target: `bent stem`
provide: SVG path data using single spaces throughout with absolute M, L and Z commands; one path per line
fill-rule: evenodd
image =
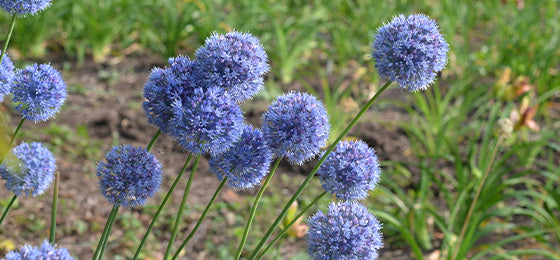
M 192 152 L 188 157 L 180 172 L 167 193 L 165 197 L 161 203 L 157 211 L 153 217 L 151 222 L 148 227 L 134 256 L 133 260 L 137 259 L 151 231 L 155 223 L 167 202 L 170 199 L 171 195 L 180 179 L 185 171 L 192 157 Z
M 51 213 L 51 222 L 50 231 L 49 242 L 54 245 L 55 239 L 56 222 L 56 218 L 58 199 L 59 179 L 60 172 L 59 174 L 58 170 L 55 174 L 54 190 L 53 195 L 53 199 Z
M 174 227 L 163 259 L 166 260 L 169 256 L 171 252 L 172 247 L 177 234 L 184 209 L 194 177 L 194 176 L 202 154 L 198 154 L 196 158 L 187 183 L 179 209 L 176 217 Z
M 254 219 L 259 202 L 263 194 L 265 189 L 267 188 L 268 184 L 277 168 L 282 158 L 283 157 L 278 157 L 271 171 L 257 195 L 254 202 L 250 212 L 250 214 L 245 227 L 242 239 L 238 248 L 236 255 L 236 260 L 239 260 L 241 255 L 248 236 L 248 233 L 252 224 L 252 222 Z
M 282 211 L 277 217 L 265 235 L 255 249 L 249 259 L 254 259 L 257 255 L 262 247 L 270 237 L 275 230 L 278 226 L 280 222 L 285 216 L 291 206 L 307 186 L 317 171 L 329 154 L 333 151 L 335 147 L 341 140 L 359 120 L 364 113 L 369 109 L 382 92 L 384 92 L 392 82 L 388 81 L 368 102 L 358 113 L 350 123 L 336 139 L 329 147 L 301 185 L 288 202 Z
M 109 216 L 105 226 L 101 237 L 97 246 L 96 250 L 92 259 L 95 260 L 101 259 L 102 255 L 108 239 L 110 233 L 117 214 L 119 209 L 119 205 L 115 204 L 112 209 Z
M 10 150 L 14 142 L 16 137 L 20 130 L 22 126 L 25 121 L 25 118 L 22 118 L 19 123 L 10 140 L 8 146 L 8 151 L 1 156 L 0 161 L 0 165 L 2 165 L 2 164 Z
M 13 195 L 13 196 L 6 208 L 1 218 L 0 219 L 0 226 L 1 226 L 4 220 L 7 215 L 13 204 L 17 198 L 17 195 Z
M 3 47 L 2 52 L 0 55 L 0 64 L 2 64 L 3 58 L 7 50 L 8 45 L 11 38 L 12 33 L 15 26 L 15 22 L 17 17 L 17 14 L 13 14 L 11 21 L 10 28 L 6 38 L 6 40 Z
M 147 151 L 150 152 L 158 138 L 161 134 L 161 130 L 157 129 L 159 130 L 154 135 L 152 139 L 148 145 L 147 147 Z
M 453 255 L 451 259 L 456 259 L 457 255 L 461 248 L 462 241 L 465 235 L 467 227 L 475 207 L 478 200 L 483 187 L 491 169 L 496 155 L 502 142 L 503 138 L 504 137 L 500 136 L 495 146 L 490 159 L 483 176 L 479 184 L 474 198 L 470 206 L 463 226 L 459 237 L 458 238 Z
M 186 245 L 189 241 L 194 235 L 200 226 L 202 222 L 205 218 L 210 208 L 213 204 L 219 193 L 220 192 L 227 181 L 227 177 L 224 177 L 224 178 L 215 192 L 213 196 L 207 205 L 201 216 L 192 230 L 177 250 L 172 259 L 173 260 L 177 258 L 181 251 Z
M 324 191 L 313 199 L 307 206 L 300 211 L 288 225 L 286 225 L 280 234 L 276 236 L 274 240 L 263 250 L 262 251 L 257 258 L 258 259 L 259 259 L 263 258 L 267 251 L 271 249 L 275 244 L 283 238 L 285 237 L 285 235 L 289 230 L 297 221 L 297 220 L 301 218 L 305 212 L 306 212 L 322 198 L 326 193 L 326 191 Z

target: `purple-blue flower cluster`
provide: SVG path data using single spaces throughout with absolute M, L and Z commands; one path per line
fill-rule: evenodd
M 148 197 L 152 197 L 158 190 L 161 182 L 161 165 L 155 156 L 147 151 L 145 148 L 137 147 L 133 147 L 129 145 L 119 145 L 114 147 L 107 154 L 105 158 L 106 162 L 98 161 L 97 168 L 97 173 L 101 190 L 104 196 L 112 203 L 117 205 L 131 208 L 143 205 Z
M 382 227 L 374 215 L 368 212 L 367 208 L 358 203 L 352 202 L 344 203 L 331 203 L 326 215 L 319 211 L 308 220 L 308 251 L 314 260 L 327 260 L 338 259 L 342 260 L 351 259 L 359 260 L 364 259 L 368 259 L 375 260 L 378 256 L 378 252 L 383 246 L 382 235 L 381 231 Z
M 198 88 L 194 89 L 193 93 L 185 97 L 180 101 L 173 103 L 174 115 L 172 120 L 175 128 L 173 135 L 178 143 L 191 152 L 197 154 L 208 152 L 212 155 L 216 155 L 227 151 L 241 135 L 242 131 L 244 117 L 240 108 L 229 96 L 222 88 L 214 87 L 206 89 Z
M 173 103 L 180 102 L 186 97 L 192 94 L 196 86 L 194 78 L 195 74 L 193 72 L 195 62 L 184 56 L 178 56 L 168 60 L 169 67 L 163 69 L 159 68 L 154 68 L 151 73 L 144 87 L 144 96 L 147 100 L 142 104 L 148 118 L 148 122 L 155 125 L 160 128 L 164 134 L 172 135 L 174 131 L 174 127 L 171 120 L 175 113 Z
M 40 11 L 44 10 L 46 8 L 51 5 L 51 0 L 0 0 L 0 7 L 10 14 L 27 15 L 34 15 Z
M 2 179 L 6 181 L 5 187 L 16 195 L 20 196 L 23 195 L 35 197 L 44 193 L 49 186 L 53 179 L 56 167 L 54 155 L 40 143 L 34 142 L 30 144 L 23 143 L 13 148 L 0 167 L 0 174 Z
M 3 100 L 4 96 L 5 96 L 11 93 L 11 86 L 15 75 L 14 72 L 14 66 L 12 62 L 7 54 L 5 54 L 2 60 L 2 64 L 0 66 L 0 102 Z
M 294 92 L 280 96 L 269 106 L 268 110 L 263 116 L 263 125 L 262 130 L 267 141 L 274 155 L 286 157 L 292 164 L 300 164 L 312 158 L 320 152 L 320 148 L 324 146 L 328 138 L 330 127 L 327 113 L 322 103 L 313 96 L 306 93 Z
M 374 40 L 372 48 L 373 57 L 376 63 L 375 67 L 378 71 L 380 76 L 388 78 L 392 81 L 398 82 L 401 88 L 411 91 L 425 90 L 435 79 L 436 73 L 444 69 L 447 63 L 447 55 L 449 46 L 441 34 L 435 21 L 422 14 L 416 14 L 408 16 L 400 15 L 395 17 L 388 23 L 379 28 Z
M 380 172 L 378 159 L 373 148 L 370 148 L 364 141 L 342 141 L 337 145 L 335 149 L 326 159 L 317 172 L 322 183 L 322 187 L 329 193 L 335 195 L 338 199 L 347 200 L 358 200 L 366 198 L 369 190 L 374 189 L 379 180 Z
M 248 125 L 244 125 L 242 135 L 233 145 L 229 150 L 224 153 L 212 157 L 209 162 L 210 171 L 217 175 L 219 180 L 223 180 L 224 176 L 228 178 L 227 183 L 229 186 L 237 190 L 249 189 L 259 184 L 263 178 L 267 175 L 269 166 L 272 158 L 272 154 L 265 141 L 261 130 L 257 129 L 253 129 L 253 127 Z
M 60 248 L 56 249 L 56 245 L 52 245 L 46 240 L 44 240 L 40 247 L 33 247 L 29 245 L 25 245 L 18 251 L 11 251 L 6 254 L 5 260 L 72 260 L 75 259 L 71 256 L 66 248 Z
M 215 33 L 207 39 L 204 46 L 197 50 L 196 54 L 197 62 L 197 73 L 202 87 L 211 87 L 216 86 L 224 88 L 231 96 L 234 101 L 238 103 L 251 98 L 263 88 L 263 77 L 269 70 L 268 59 L 266 53 L 263 48 L 258 39 L 247 33 L 241 33 L 236 31 L 232 31 L 222 35 Z
M 15 76 L 12 87 L 13 102 L 17 103 L 16 112 L 26 119 L 36 121 L 45 121 L 51 118 L 57 113 L 67 97 L 66 85 L 58 71 L 48 64 L 34 64 L 20 70 L 16 70 Z

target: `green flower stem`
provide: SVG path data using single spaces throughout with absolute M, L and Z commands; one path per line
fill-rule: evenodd
M 201 154 L 198 154 L 196 158 L 187 183 L 179 209 L 176 217 L 174 227 L 163 259 L 167 260 L 171 252 L 172 247 L 177 234 L 182 217 L 185 206 L 189 193 L 194 177 L 195 173 L 201 157 Z
M 92 259 L 97 260 L 101 259 L 103 251 L 107 241 L 113 224 L 116 218 L 119 209 L 119 205 L 118 204 L 114 204 L 114 205 L 111 212 L 110 213 L 101 237 L 97 246 L 96 250 Z
M 284 227 L 280 234 L 276 236 L 276 238 L 263 250 L 262 251 L 257 258 L 258 259 L 259 259 L 263 258 L 267 251 L 271 249 L 274 245 L 276 243 L 280 240 L 285 237 L 285 234 L 289 231 L 290 227 L 294 225 L 297 221 L 297 220 L 301 218 L 305 212 L 306 212 L 322 198 L 326 193 L 326 191 L 324 191 L 324 192 L 315 197 L 311 203 L 310 203 L 298 213 L 290 223 Z
M 290 207 L 295 201 L 307 186 L 317 171 L 329 154 L 333 151 L 335 147 L 341 140 L 359 120 L 364 113 L 371 107 L 373 103 L 385 89 L 387 89 L 392 82 L 388 81 L 368 102 L 359 112 L 350 123 L 336 139 L 330 146 L 315 166 L 311 171 L 308 176 L 300 186 L 286 205 L 280 214 L 276 219 L 265 235 L 255 249 L 249 259 L 254 259 L 257 255 L 263 246 L 278 226 L 280 222 L 286 215 Z
M 17 17 L 17 14 L 13 14 L 11 22 L 9 31 L 7 35 L 6 40 L 3 47 L 2 52 L 0 56 L 0 64 L 2 64 L 3 58 L 7 50 L 8 45 L 11 38 L 12 33 L 15 26 L 15 22 Z
M 219 193 L 220 192 L 227 181 L 227 177 L 224 177 L 224 178 L 215 192 L 213 196 L 207 205 L 201 216 L 192 230 L 187 237 L 182 243 L 173 257 L 172 260 L 176 259 L 181 251 L 186 245 L 189 241 L 194 235 L 200 226 L 202 222 L 205 218 L 210 208 L 213 204 Z
M 16 199 L 17 199 L 17 195 L 13 195 L 13 196 L 5 210 L 1 218 L 0 219 L 0 227 L 8 213 Z
M 108 231 L 103 243 L 99 257 L 100 260 L 101 260 L 107 245 L 108 239 L 110 235 L 114 222 L 115 222 L 119 207 L 117 207 L 115 212 L 113 218 L 109 224 L 110 224 L 108 230 Z
M 170 198 L 172 193 L 186 169 L 192 157 L 192 154 L 190 154 L 174 182 L 163 200 L 160 205 L 157 211 L 153 217 L 151 222 L 147 230 L 146 231 L 144 236 L 137 250 L 133 259 L 134 260 L 138 258 L 142 248 L 146 241 L 155 223 L 163 209 L 166 204 Z
M 54 190 L 53 195 L 53 199 L 51 213 L 51 222 L 50 231 L 49 242 L 54 245 L 55 239 L 56 222 L 56 218 L 58 199 L 59 179 L 60 172 L 59 174 L 58 170 L 55 174 Z
M 250 228 L 254 219 L 259 202 L 263 194 L 276 170 L 277 169 L 282 158 L 282 157 L 277 158 L 277 159 L 268 176 L 258 193 L 252 206 L 249 217 L 247 221 L 241 241 L 237 251 L 235 259 L 238 260 L 240 259 L 241 255 L 247 239 Z
M 158 129 L 158 130 L 150 142 L 147 147 L 147 151 L 150 152 L 158 138 L 161 134 L 161 130 Z
M 470 226 L 469 222 L 480 195 L 480 194 L 488 176 L 493 164 L 496 155 L 503 140 L 503 136 L 500 136 L 497 141 L 493 151 L 489 162 L 487 166 L 483 176 L 479 184 L 474 198 L 470 206 L 462 228 L 461 232 L 459 236 L 451 259 L 456 259 L 457 255 L 461 249 L 461 245 L 467 229 L 467 226 Z
M 21 129 L 22 126 L 25 121 L 25 118 L 22 118 L 19 123 L 15 131 L 10 140 L 8 145 L 8 149 L 6 153 L 2 154 L 1 158 L 0 159 L 0 164 L 1 166 L 3 162 L 10 150 L 14 142 L 17 135 Z

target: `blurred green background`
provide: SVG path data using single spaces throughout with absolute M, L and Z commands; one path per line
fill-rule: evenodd
M 456 252 L 456 259 L 527 259 L 522 257 L 541 257 L 545 259 L 559 259 L 560 217 L 559 173 L 560 157 L 560 0 L 489 0 L 483 1 L 426 0 L 390 1 L 332 0 L 315 1 L 291 0 L 188 1 L 154 0 L 115 1 L 104 0 L 91 1 L 55 0 L 50 8 L 33 17 L 18 19 L 9 51 L 15 61 L 57 56 L 80 63 L 88 60 L 103 63 L 112 58 L 148 54 L 163 60 L 179 54 L 191 56 L 213 31 L 221 33 L 234 29 L 251 33 L 259 39 L 269 55 L 271 67 L 263 97 L 270 100 L 295 84 L 323 98 L 332 119 L 333 135 L 341 131 L 357 107 L 369 98 L 383 82 L 376 74 L 370 54 L 370 44 L 377 28 L 397 14 L 425 13 L 437 21 L 450 46 L 449 63 L 434 86 L 424 93 L 402 93 L 405 98 L 386 99 L 377 104 L 382 108 L 391 106 L 407 115 L 403 122 L 378 122 L 386 127 L 398 129 L 406 134 L 414 160 L 383 162 L 383 180 L 367 202 L 384 224 L 385 245 L 388 250 L 404 250 L 417 259 L 432 257 L 451 259 Z M 487 170 L 489 174 L 472 216 L 467 222 L 467 211 Z M 514 132 L 498 143 L 497 130 L 507 117 Z M 2 13 L 0 35 L 5 35 L 10 17 Z M 262 208 L 277 208 L 279 202 L 264 200 Z M 219 248 L 216 254 L 225 259 L 229 248 Z M 456 243 L 463 226 L 467 226 L 462 243 Z M 257 241 L 249 241 L 250 247 Z

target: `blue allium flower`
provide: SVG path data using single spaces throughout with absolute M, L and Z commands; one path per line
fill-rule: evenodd
M 53 179 L 56 167 L 54 155 L 40 143 L 34 142 L 30 144 L 23 143 L 13 148 L 0 167 L 0 174 L 2 179 L 6 181 L 5 185 L 8 190 L 19 196 L 23 195 L 35 197 L 44 193 L 49 186 Z
M 212 155 L 216 155 L 225 151 L 230 148 L 233 144 L 242 134 L 244 117 L 240 108 L 229 96 L 222 88 L 214 87 L 208 89 L 196 88 L 192 94 L 179 101 L 173 102 L 174 112 L 174 116 L 172 122 L 175 128 L 173 135 L 178 143 L 190 152 L 197 154 L 208 152 Z
M 11 91 L 11 87 L 14 76 L 14 66 L 8 55 L 7 54 L 2 58 L 2 63 L 0 67 L 0 102 L 3 100 L 4 96 L 8 95 Z
M 68 250 L 64 248 L 60 248 L 56 249 L 56 245 L 51 245 L 46 239 L 39 247 L 33 247 L 29 245 L 25 245 L 18 251 L 11 251 L 5 256 L 5 260 L 73 260 L 74 258 L 69 254 Z
M 326 216 L 320 211 L 313 216 L 308 221 L 308 251 L 312 258 L 318 260 L 327 260 L 338 259 L 342 260 L 351 259 L 359 260 L 366 259 L 377 259 L 379 251 L 383 246 L 381 229 L 383 228 L 374 215 L 368 212 L 367 208 L 358 203 L 352 202 L 344 203 L 331 203 Z
M 107 162 L 98 162 L 97 167 L 97 174 L 102 193 L 111 203 L 127 207 L 131 207 L 142 206 L 148 198 L 153 196 L 158 190 L 161 182 L 161 165 L 153 154 L 149 153 L 145 148 L 137 147 L 133 147 L 129 145 L 119 145 L 114 147 L 107 154 L 105 158 Z
M 12 87 L 13 98 L 13 102 L 17 102 L 16 111 L 23 117 L 28 120 L 41 121 L 45 121 L 51 118 L 57 113 L 64 102 L 67 96 L 66 86 L 59 72 L 51 66 L 47 64 L 33 64 L 21 70 L 16 70 L 15 76 Z
M 305 161 L 310 159 L 320 152 L 320 148 L 325 145 L 329 134 L 330 127 L 327 113 L 321 102 L 311 95 L 305 93 L 293 92 L 277 97 L 263 117 L 264 122 L 262 130 L 267 141 L 275 156 L 284 156 L 293 164 L 301 164 Z
M 212 157 L 209 162 L 210 171 L 216 174 L 219 180 L 223 180 L 224 177 L 228 177 L 227 184 L 235 189 L 249 189 L 259 184 L 265 175 L 267 175 L 269 166 L 272 158 L 272 154 L 264 139 L 262 132 L 258 129 L 253 129 L 253 127 L 248 125 L 244 125 L 242 135 L 233 145 L 229 150 L 224 153 Z
M 337 145 L 335 149 L 326 159 L 317 172 L 317 174 L 321 180 L 322 186 L 328 193 L 335 195 L 338 199 L 347 200 L 358 200 L 366 198 L 369 190 L 373 190 L 379 180 L 380 171 L 377 157 L 374 150 L 362 141 L 342 141 Z
M 51 0 L 0 0 L 0 7 L 10 14 L 27 15 L 34 15 L 40 11 L 44 10 L 46 8 L 51 5 Z
M 170 121 L 174 114 L 174 110 L 173 103 L 182 101 L 186 96 L 190 96 L 194 90 L 194 77 L 193 70 L 195 62 L 188 59 L 188 57 L 178 56 L 168 60 L 169 66 L 164 69 L 158 68 L 154 68 L 151 73 L 147 82 L 144 87 L 144 97 L 148 100 L 143 103 L 143 107 L 148 117 L 148 122 L 159 127 L 162 132 L 170 135 L 175 130 Z
M 235 102 L 239 102 L 249 99 L 259 92 L 263 87 L 263 75 L 269 71 L 269 66 L 267 62 L 267 55 L 260 43 L 258 39 L 247 33 L 242 33 L 235 31 L 222 35 L 215 33 L 206 40 L 205 45 L 196 51 L 196 57 L 198 61 L 197 71 L 200 78 L 201 85 L 205 87 L 217 86 L 225 88 Z
M 435 79 L 436 73 L 444 69 L 447 63 L 447 55 L 449 46 L 441 34 L 435 21 L 422 14 L 416 14 L 406 17 L 402 15 L 397 16 L 388 23 L 379 28 L 378 32 L 375 36 L 372 48 L 373 57 L 376 63 L 375 66 L 381 76 L 388 78 L 392 81 L 398 82 L 401 88 L 411 91 L 425 90 Z

